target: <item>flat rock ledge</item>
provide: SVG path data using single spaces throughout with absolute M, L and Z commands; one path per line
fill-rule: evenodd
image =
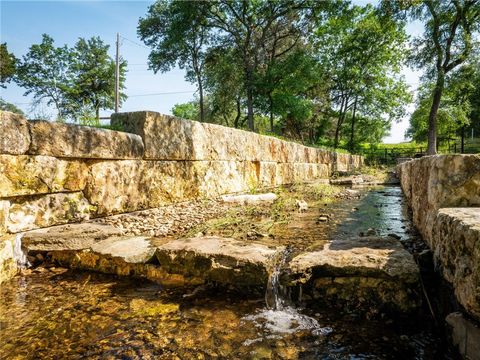
M 145 277 L 167 286 L 183 286 L 210 283 L 225 285 L 246 292 L 257 293 L 265 290 L 270 275 L 279 259 L 286 249 L 282 246 L 272 247 L 257 243 L 219 237 L 199 237 L 179 239 L 119 235 L 119 230 L 109 225 L 85 223 L 84 224 L 66 225 L 28 232 L 24 235 L 23 246 L 31 258 L 49 256 L 54 262 L 66 267 L 127 276 Z M 325 301 L 332 304 L 370 311 L 390 310 L 394 312 L 411 312 L 419 306 L 419 272 L 413 258 L 395 238 L 364 237 L 347 240 L 337 240 L 327 243 L 324 249 L 295 256 L 285 267 L 282 282 L 293 288 L 302 288 L 304 296 L 316 301 Z
M 419 270 L 411 254 L 406 251 L 397 239 L 389 237 L 361 237 L 345 240 L 335 240 L 327 243 L 322 250 L 301 254 L 293 258 L 289 264 L 291 285 L 302 284 L 303 292 L 317 301 L 324 301 L 333 305 L 375 310 L 382 308 L 395 311 L 408 312 L 415 310 L 420 304 Z

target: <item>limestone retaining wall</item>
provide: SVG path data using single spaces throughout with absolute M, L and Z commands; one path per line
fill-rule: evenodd
M 156 207 L 174 202 L 246 191 L 329 177 L 333 171 L 351 171 L 362 167 L 363 157 L 335 153 L 249 132 L 216 125 L 185 120 L 152 112 L 117 113 L 112 119 L 112 125 L 123 127 L 124 132 L 44 121 L 28 121 L 14 113 L 0 112 L 0 238 L 2 247 L 10 234 L 98 217 Z M 1 253 L 9 253 L 7 249 Z
M 413 221 L 425 240 L 433 251 L 434 258 L 445 279 L 453 285 L 456 297 L 459 302 L 470 315 L 480 321 L 480 155 L 437 155 L 410 161 L 397 165 L 402 187 L 413 213 Z

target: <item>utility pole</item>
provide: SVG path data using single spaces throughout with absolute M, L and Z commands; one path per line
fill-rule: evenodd
M 119 83 L 120 79 L 119 78 L 120 72 L 119 53 L 120 41 L 119 37 L 119 33 L 117 33 L 116 40 L 116 54 L 115 75 L 115 113 L 119 113 Z

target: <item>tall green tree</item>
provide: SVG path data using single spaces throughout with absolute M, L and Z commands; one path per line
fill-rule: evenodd
M 6 42 L 5 43 L 0 44 L 0 87 L 5 88 L 7 83 L 12 79 L 16 72 L 17 60 L 13 53 L 9 53 Z
M 15 80 L 18 85 L 26 89 L 25 95 L 33 94 L 34 103 L 38 104 L 44 99 L 47 105 L 54 105 L 58 112 L 60 118 L 67 116 L 70 112 L 70 107 L 68 103 L 68 97 L 72 88 L 70 69 L 71 55 L 67 46 L 57 47 L 54 44 L 54 39 L 43 33 L 41 43 L 32 45 L 28 52 L 18 64 Z
M 362 116 L 364 120 L 383 117 L 390 122 L 402 116 L 404 106 L 410 99 L 404 79 L 400 75 L 402 65 L 406 57 L 406 34 L 402 23 L 384 17 L 371 6 L 361 7 L 352 5 L 335 15 L 330 17 L 317 28 L 315 43 L 319 60 L 323 69 L 329 73 L 331 88 L 331 101 L 336 106 L 337 116 L 333 144 L 334 148 L 338 147 L 342 136 L 342 130 L 345 123 L 350 122 L 350 132 L 349 147 L 353 150 L 355 143 L 355 134 L 356 116 Z
M 99 37 L 93 37 L 89 39 L 80 38 L 75 45 L 70 51 L 70 77 L 71 87 L 68 98 L 70 105 L 75 107 L 74 112 L 78 114 L 81 110 L 86 108 L 92 110 L 97 120 L 99 119 L 99 113 L 100 109 L 110 109 L 114 108 L 115 94 L 115 62 L 108 54 L 109 45 L 105 44 Z M 121 90 L 125 88 L 126 72 L 127 62 L 123 60 L 120 63 L 120 76 L 119 80 L 120 96 L 119 98 L 121 102 L 125 100 L 126 96 Z
M 190 81 L 197 83 L 200 103 L 200 120 L 205 121 L 204 98 L 204 81 L 205 49 L 208 45 L 210 36 L 202 10 L 203 6 L 202 2 L 186 1 L 159 0 L 149 7 L 147 17 L 139 19 L 138 33 L 142 41 L 152 49 L 149 55 L 149 66 L 155 73 L 159 71 L 164 72 L 169 71 L 176 65 L 187 71 L 186 78 Z
M 390 1 L 384 0 L 383 5 L 384 9 L 397 16 L 407 14 L 413 19 L 423 21 L 426 30 L 422 36 L 415 38 L 412 45 L 415 49 L 411 60 L 413 64 L 419 68 L 426 70 L 425 76 L 433 80 L 435 85 L 432 90 L 431 103 L 428 120 L 428 154 L 433 155 L 437 153 L 437 116 L 445 86 L 447 75 L 452 72 L 467 61 L 478 44 L 473 39 L 474 34 L 480 30 L 480 0 L 454 0 L 446 1 L 424 0 L 402 0 Z

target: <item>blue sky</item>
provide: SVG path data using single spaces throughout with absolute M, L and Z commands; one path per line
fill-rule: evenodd
M 121 55 L 129 62 L 126 85 L 126 93 L 129 97 L 122 107 L 120 111 L 150 110 L 169 114 L 174 104 L 188 101 L 193 98 L 196 88 L 184 80 L 184 70 L 175 69 L 167 73 L 154 75 L 152 71 L 148 70 L 147 61 L 149 50 L 137 39 L 136 28 L 140 17 L 145 16 L 150 1 L 8 1 L 0 0 L 0 41 L 7 43 L 9 49 L 18 57 L 24 55 L 32 44 L 40 42 L 42 33 L 47 33 L 54 39 L 57 46 L 65 44 L 72 46 L 81 37 L 88 38 L 99 35 L 106 43 L 111 44 L 110 53 L 114 56 L 116 32 L 122 36 L 120 49 Z M 9 84 L 6 89 L 0 89 L 0 95 L 3 99 L 16 105 L 27 113 L 31 112 L 31 96 L 23 96 L 24 90 L 13 84 Z M 403 136 L 408 124 L 408 115 L 402 122 L 393 125 L 391 135 L 383 140 L 386 142 L 396 142 L 403 141 Z M 415 89 L 418 84 L 419 73 L 405 68 L 404 73 L 409 84 Z M 407 28 L 408 34 L 415 35 L 421 32 L 421 25 L 411 24 Z M 37 109 L 37 113 L 55 114 L 46 107 L 42 109 Z M 103 112 L 101 116 L 108 116 L 111 112 Z M 369 1 L 359 0 L 355 3 L 365 3 Z M 410 112 L 414 106 L 409 106 Z

